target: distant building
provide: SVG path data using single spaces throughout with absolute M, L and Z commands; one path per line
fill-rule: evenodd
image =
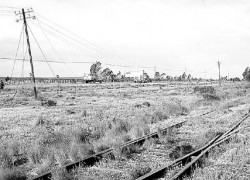
M 144 70 L 140 71 L 133 71 L 125 72 L 125 77 L 128 78 L 132 78 L 136 80 L 144 79 L 143 78 Z

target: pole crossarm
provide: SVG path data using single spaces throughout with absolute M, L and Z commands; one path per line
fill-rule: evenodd
M 28 19 L 36 19 L 36 16 L 31 14 L 31 13 L 35 13 L 34 12 L 32 8 L 27 8 L 26 10 L 22 9 L 24 10 L 25 18 Z M 18 22 L 24 20 L 23 13 L 23 11 L 14 11 L 15 15 L 20 17 L 17 19 L 16 18 L 16 22 Z

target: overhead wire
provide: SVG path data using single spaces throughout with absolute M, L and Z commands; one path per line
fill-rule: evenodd
M 13 17 L 12 15 L 6 14 L 1 14 L 0 12 L 0 16 Z
M 73 38 L 69 36 L 57 29 L 56 29 L 53 27 L 44 23 L 45 22 L 40 21 L 40 23 L 55 31 L 60 34 L 69 39 L 78 45 L 78 49 L 79 48 L 84 52 L 88 52 L 89 55 L 95 58 L 99 58 L 98 59 L 103 61 L 104 60 L 108 61 L 112 63 L 118 63 L 116 62 L 109 57 L 107 57 L 107 55 L 101 53 L 95 50 L 91 49 L 90 49 L 82 44 L 81 42 L 76 39 Z
M 55 77 L 55 76 L 54 72 L 49 63 L 47 60 L 47 59 L 42 49 L 35 36 L 28 24 L 27 25 L 34 39 L 40 50 L 42 54 L 50 69 L 54 77 Z
M 137 66 L 136 67 L 134 66 L 123 65 L 108 63 L 102 63 L 102 64 L 111 66 L 122 67 L 126 67 L 135 69 L 142 68 L 148 68 L 150 69 L 155 67 L 151 67 Z M 60 37 L 62 36 L 58 37 L 58 35 L 45 28 L 44 30 L 52 35 L 58 39 L 62 41 L 68 45 L 69 45 L 68 43 L 69 41 L 68 40 L 64 41 L 66 40 Z M 74 44 L 71 44 L 71 45 L 82 53 L 85 54 L 85 52 L 81 52 L 85 50 L 80 49 L 82 48 Z M 97 60 L 102 61 L 103 59 L 98 58 L 100 57 L 92 56 L 92 54 L 89 55 L 94 58 L 96 59 L 94 60 L 99 59 Z M 69 63 L 82 63 L 80 62 L 66 62 Z M 33 24 L 37 26 L 36 24 L 32 23 Z M 91 62 L 94 63 L 96 62 Z
M 46 24 L 37 19 L 38 25 L 43 32 L 46 38 L 51 45 L 53 50 L 55 51 L 61 61 L 62 59 L 60 56 L 57 52 L 52 43 L 48 37 L 45 32 L 46 31 L 51 34 L 58 39 L 68 44 L 70 40 L 74 42 L 74 43 L 71 42 L 71 46 L 73 44 L 73 47 L 77 49 L 82 53 L 86 55 L 86 51 L 90 54 L 87 54 L 93 58 L 100 60 L 100 61 L 105 60 L 104 57 L 106 58 L 111 57 L 116 57 L 107 53 L 110 53 L 105 51 L 103 48 L 97 49 L 94 48 L 99 48 L 90 42 L 74 34 L 62 27 L 54 23 L 57 26 L 62 28 L 66 31 L 75 36 L 79 37 L 85 41 L 84 43 L 74 38 L 73 38 L 57 29 Z M 51 70 L 53 75 L 55 76 L 54 72 L 49 63 L 49 62 L 58 63 L 63 63 L 66 65 L 69 63 L 95 63 L 93 62 L 84 62 L 80 61 L 70 62 L 60 61 L 62 62 L 54 61 L 49 61 L 46 57 L 40 46 L 33 33 L 29 26 L 28 26 L 37 44 L 45 59 L 45 61 L 41 60 L 35 60 L 33 61 L 45 62 L 47 63 Z M 155 67 L 153 67 L 124 65 L 114 64 L 113 62 L 115 62 L 116 63 L 120 61 L 115 61 L 113 60 L 112 63 L 106 63 L 102 63 L 102 64 L 110 66 L 122 67 L 133 68 L 146 68 L 151 69 Z M 156 68 L 159 69 L 170 71 L 186 71 L 184 70 L 170 69 L 164 68 Z M 17 52 L 15 57 L 13 69 L 11 75 L 12 76 L 16 61 L 18 60 L 17 57 Z M 11 58 L 0 58 L 0 59 L 11 60 Z M 41 23 L 45 26 L 49 27 L 47 28 L 43 27 L 42 27 Z M 22 60 L 23 62 L 26 61 L 25 56 Z M 60 34 L 64 36 L 64 40 L 61 36 L 57 35 Z M 53 29 L 53 32 L 50 30 L 48 28 Z M 196 72 L 194 71 L 187 71 L 190 72 Z M 34 22 L 33 24 L 37 26 Z M 38 15 L 41 16 L 43 15 Z M 67 40 L 65 39 L 68 38 Z M 85 49 L 88 48 L 90 49 Z
M 33 59 L 33 61 L 40 62 L 44 62 L 44 63 L 48 62 L 55 63 L 72 63 L 87 64 L 92 64 L 96 62 L 92 62 L 88 61 L 90 62 L 84 61 L 86 62 L 81 61 L 77 62 L 78 61 L 73 62 L 75 61 L 70 62 L 66 62 L 58 61 L 48 60 L 47 58 L 47 61 L 43 60 L 35 59 Z M 13 59 L 15 58 L 0 57 L 0 59 L 5 60 L 12 60 L 10 61 L 14 60 L 19 61 L 23 61 L 23 58 L 19 58 Z M 24 59 L 24 61 L 29 61 L 28 59 Z
M 82 43 L 77 41 L 74 39 L 73 39 L 64 33 L 58 30 L 53 27 L 51 27 L 51 26 L 44 23 L 40 21 L 40 25 L 42 23 L 44 25 L 57 32 L 67 37 L 68 38 L 69 38 L 74 41 L 80 44 L 82 44 Z M 137 68 L 146 68 L 150 69 L 155 67 L 150 67 L 136 66 L 137 67 L 133 66 L 121 65 L 117 65 L 109 63 L 102 63 L 110 66 L 124 67 Z M 160 69 L 166 70 L 177 71 L 186 71 L 184 70 L 168 69 L 164 68 L 157 68 Z M 190 72 L 196 72 L 194 71 L 187 71 Z
M 12 78 L 13 74 L 13 73 L 16 61 L 17 56 L 19 49 L 21 39 L 24 28 L 24 25 L 23 25 L 20 35 L 18 43 L 17 50 L 15 56 L 15 58 L 12 70 L 11 75 Z
M 49 38 L 45 32 L 42 26 L 41 25 L 39 20 L 37 19 L 36 19 L 38 22 L 39 26 L 45 37 L 54 51 L 57 56 L 58 56 L 59 60 L 64 60 L 62 58 L 57 51 Z M 75 75 L 69 66 L 64 62 L 63 61 L 64 64 L 69 70 L 74 77 Z
M 112 55 L 105 53 L 107 52 L 100 51 L 100 50 L 93 47 L 91 47 L 87 44 L 81 41 L 80 42 L 78 37 L 78 39 L 70 37 L 71 36 L 64 34 L 66 33 L 62 33 L 60 30 L 60 34 L 61 33 L 68 38 L 72 38 L 70 39 L 76 42 L 82 46 L 83 46 L 89 50 L 93 51 L 93 52 L 97 53 L 97 54 L 107 58 L 111 61 L 111 59 L 114 59 L 115 58 L 112 63 L 120 63 L 122 62 L 117 60 L 120 59 Z M 43 22 L 43 24 L 54 30 L 55 30 L 55 28 Z M 122 64 L 124 64 L 124 60 L 123 59 Z M 132 65 L 133 66 L 139 66 L 137 65 Z M 57 32 L 59 31 L 57 30 L 56 30 Z M 131 64 L 130 62 L 130 67 L 131 65 Z
M 0 8 L 0 16 L 6 16 L 13 17 L 15 15 L 13 10 L 3 9 Z
M 71 47 L 75 48 L 77 50 L 81 53 L 85 55 L 86 55 L 86 52 L 85 52 L 77 45 L 73 43 L 69 40 L 67 39 L 63 39 L 62 36 L 59 35 L 53 32 L 52 31 L 45 28 L 44 27 L 44 31 L 45 31 L 54 37 L 63 42 L 69 46 L 70 43 L 71 45 Z M 100 60 L 100 58 L 90 54 L 88 55 L 95 59 L 95 61 L 92 62 L 95 62 L 96 60 L 96 59 Z M 32 24 L 38 27 L 39 27 L 38 25 L 32 22 Z
M 134 63 L 134 64 L 130 62 L 126 59 L 116 55 L 94 44 L 80 36 L 74 33 L 73 33 L 65 28 L 52 21 L 40 14 L 36 12 L 34 13 L 36 14 L 49 22 L 55 26 L 56 26 L 62 29 L 70 34 L 78 38 L 79 40 L 79 38 L 83 41 L 80 41 L 89 47 L 91 47 L 99 51 L 99 52 L 106 53 L 104 54 L 108 55 L 113 58 L 118 59 L 116 60 L 121 59 L 122 61 L 123 62 L 127 62 L 125 63 L 130 65 L 132 64 L 136 66 L 138 66 L 138 64 Z M 120 62 L 121 64 L 121 61 Z
M 46 31 L 52 35 L 56 38 L 60 40 L 69 46 L 74 48 L 79 52 L 82 54 L 86 55 L 90 56 L 88 57 L 94 58 L 94 61 L 98 60 L 100 61 L 102 60 L 101 57 L 100 57 L 95 54 L 94 54 L 83 49 L 78 45 L 72 42 L 68 39 L 62 38 L 63 37 L 53 32 L 52 31 L 45 28 L 45 32 Z M 32 22 L 35 26 L 39 26 L 37 25 L 36 24 Z M 86 52 L 87 52 L 89 53 L 87 54 Z
M 15 9 L 19 9 L 19 7 L 9 6 L 0 6 L 0 8 L 6 8 Z
M 24 54 L 25 40 L 25 33 L 23 33 L 23 42 L 22 40 L 23 46 L 23 57 L 22 66 L 21 73 L 20 77 L 22 78 L 24 74 L 23 70 L 24 72 L 24 59 L 25 59 L 28 48 L 26 45 L 26 50 Z M 18 91 L 19 86 L 21 82 L 19 80 L 16 86 L 15 91 L 15 92 L 13 96 L 13 99 L 15 97 Z

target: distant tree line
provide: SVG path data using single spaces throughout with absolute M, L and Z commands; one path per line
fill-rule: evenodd
M 178 76 L 173 76 L 175 77 L 167 75 L 164 73 L 160 74 L 159 72 L 155 72 L 154 78 L 157 82 L 158 79 L 158 81 L 160 80 L 175 81 L 187 81 L 196 80 L 200 80 L 196 78 L 193 78 L 191 75 L 191 74 L 186 75 L 185 71 L 182 75 Z
M 102 65 L 101 62 L 97 62 L 93 64 L 92 64 L 90 68 L 90 76 L 95 79 L 100 79 L 104 81 L 111 81 L 130 80 L 130 78 L 128 78 L 123 75 L 122 75 L 120 71 L 116 74 L 109 68 L 102 69 Z M 185 71 L 182 75 L 178 76 L 174 76 L 166 75 L 165 73 L 155 72 L 154 77 L 153 79 L 157 81 L 165 80 L 168 81 L 199 81 L 203 79 L 201 78 L 193 78 L 191 75 L 191 74 L 186 75 Z M 150 79 L 149 75 L 145 72 L 143 71 L 142 77 L 144 78 L 142 79 Z M 132 78 L 131 80 L 133 80 Z

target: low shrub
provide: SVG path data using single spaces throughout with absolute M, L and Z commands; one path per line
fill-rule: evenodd
M 68 144 L 70 141 L 69 137 L 65 136 L 67 135 L 61 132 L 55 131 L 54 132 L 47 134 L 43 135 L 39 140 L 39 144 L 44 147 L 47 146 L 59 146 L 63 144 Z
M 206 100 L 214 101 L 213 100 L 219 101 L 220 99 L 220 97 L 214 94 L 206 93 L 207 94 L 203 94 L 203 98 Z
M 69 164 L 69 155 L 65 150 L 59 149 L 55 149 L 54 152 L 55 159 L 57 163 L 59 166 L 60 167 L 61 167 L 67 164 L 68 162 Z
M 125 134 L 121 137 L 123 142 L 125 143 L 131 141 L 132 139 L 129 134 Z
M 170 159 L 173 160 L 174 160 L 187 154 L 190 153 L 195 150 L 191 145 L 187 144 L 183 144 L 183 145 L 176 146 L 169 155 Z
M 159 110 L 158 110 L 154 112 L 151 117 L 151 123 L 156 123 L 160 121 L 164 121 L 163 120 L 169 119 L 169 116 L 161 111 Z
M 147 166 L 143 166 L 139 165 L 135 167 L 130 173 L 130 179 L 133 180 L 138 178 L 150 172 L 151 170 L 151 168 Z
M 35 122 L 35 126 L 37 126 L 45 124 L 46 120 L 44 116 L 42 115 L 44 114 L 40 114 L 37 118 Z
M 79 144 L 75 143 L 72 143 L 70 149 L 69 156 L 72 161 L 75 161 L 79 159 L 82 159 L 88 156 L 95 154 L 94 147 L 92 144 L 88 143 L 83 143 Z
M 52 172 L 52 180 L 74 180 L 75 178 L 72 172 L 71 173 L 67 172 L 64 168 L 57 168 L 56 170 Z
M 88 130 L 84 128 L 78 128 L 76 129 L 75 129 L 70 132 L 72 137 L 72 140 L 77 142 L 78 143 L 88 143 L 90 139 L 91 135 L 91 132 Z
M 216 92 L 215 91 L 214 87 L 210 86 L 195 86 L 194 88 L 194 92 L 198 92 L 202 94 L 204 93 L 208 93 L 212 94 Z
M 137 108 L 141 108 L 143 106 L 141 104 L 137 104 L 133 107 Z
M 114 129 L 116 135 L 123 134 L 121 133 L 126 133 L 130 130 L 131 126 L 128 121 L 121 119 L 120 119 L 116 121 Z
M 23 173 L 25 172 L 21 170 L 16 168 L 6 168 L 8 169 L 4 169 L 0 170 L 0 180 L 26 180 L 28 179 L 25 173 Z
M 141 104 L 144 106 L 150 107 L 150 103 L 146 101 Z
M 53 161 L 53 154 L 51 154 L 51 151 L 45 147 L 41 146 L 38 142 L 36 143 L 34 143 L 33 146 L 31 146 L 27 154 L 30 164 L 31 162 L 34 166 L 34 164 L 38 164 L 42 163 L 43 160 L 41 159 L 47 158 L 51 158 L 51 161 Z
M 120 155 L 121 155 L 127 158 L 131 158 L 134 153 L 140 153 L 141 151 L 140 145 L 135 144 L 131 144 L 133 145 L 126 146 L 122 148 L 121 147 Z
M 169 116 L 178 116 L 186 114 L 189 112 L 188 108 L 182 105 L 182 101 L 178 99 L 172 99 L 171 102 L 164 102 L 162 105 L 162 111 Z
M 87 111 L 85 110 L 83 110 L 81 114 L 81 117 L 87 117 Z
M 0 157 L 1 162 L 0 162 L 2 167 L 7 168 L 9 168 L 13 167 L 13 154 L 11 154 L 11 152 L 7 149 L 6 149 L 2 151 Z
M 76 112 L 71 109 L 67 109 L 66 112 L 68 115 L 75 114 Z
M 54 163 L 54 158 L 52 161 L 51 158 L 44 158 L 46 159 L 42 159 L 41 162 L 42 163 L 36 164 L 36 165 L 34 169 L 32 170 L 37 174 L 41 174 L 49 170 L 50 170 L 50 169 L 53 164 L 51 163 Z
M 109 149 L 111 147 L 107 144 L 101 143 L 102 144 L 98 144 L 96 148 L 96 151 L 99 152 Z
M 134 126 L 133 126 L 129 132 L 129 133 L 133 139 L 135 139 L 143 136 L 144 134 L 142 127 L 138 126 L 140 125 L 136 125 Z
M 56 106 L 57 104 L 57 102 L 53 100 L 51 100 L 41 99 L 41 105 L 44 106 L 48 106 L 48 107 L 52 106 Z
M 174 128 L 170 128 L 164 131 L 160 128 L 158 128 L 158 133 L 159 139 L 161 143 L 166 144 L 171 146 L 176 143 L 178 136 L 177 138 L 178 129 L 173 127 Z

